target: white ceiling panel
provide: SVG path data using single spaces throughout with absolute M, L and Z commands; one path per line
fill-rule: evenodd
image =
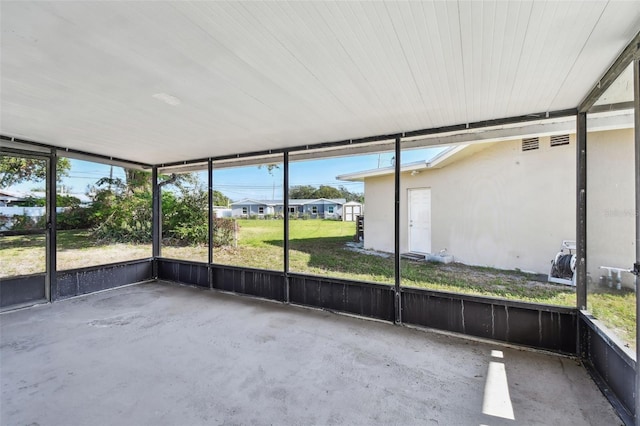
M 637 2 L 505 2 L 499 1 L 349 2 L 0 2 L 0 133 L 104 155 L 157 164 L 431 128 L 576 107 L 640 28 L 640 9 Z

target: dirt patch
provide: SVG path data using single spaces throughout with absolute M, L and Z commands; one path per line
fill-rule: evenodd
M 537 274 L 527 273 L 515 270 L 514 271 L 508 270 L 502 271 L 494 269 L 465 265 L 460 263 L 440 264 L 430 263 L 441 270 L 453 274 L 462 278 L 471 284 L 484 284 L 492 282 L 497 285 L 504 283 L 516 284 L 527 287 L 546 288 L 550 290 L 565 289 L 569 289 L 570 287 L 547 282 L 543 280 L 543 277 Z

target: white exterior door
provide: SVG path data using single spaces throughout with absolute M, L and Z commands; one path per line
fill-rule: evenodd
M 431 253 L 431 192 L 430 188 L 408 189 L 408 202 L 409 220 L 408 227 L 409 251 L 419 253 Z

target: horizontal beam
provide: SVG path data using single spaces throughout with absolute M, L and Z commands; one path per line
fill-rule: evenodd
M 590 110 L 598 100 L 629 65 L 634 60 L 640 58 L 640 33 L 639 31 L 610 67 L 587 95 L 580 103 L 578 107 L 578 112 L 591 112 Z
M 554 119 L 536 120 L 519 125 L 513 124 L 473 129 L 463 131 L 435 134 L 402 139 L 402 149 L 417 149 L 467 144 L 473 142 L 497 142 L 525 137 L 546 136 L 560 134 L 575 133 L 575 116 L 568 116 Z M 324 158 L 345 157 L 349 156 L 394 151 L 395 140 L 385 140 L 377 143 L 361 144 L 352 144 L 321 150 L 310 149 L 302 151 L 290 152 L 289 157 L 290 163 L 307 160 L 315 160 L 320 157 Z M 597 112 L 616 112 L 615 115 L 602 116 L 595 114 L 590 115 L 588 132 L 607 130 L 613 128 L 633 128 L 633 112 L 626 107 L 628 103 L 605 105 Z M 214 171 L 228 168 L 242 167 L 282 162 L 282 154 L 272 154 L 268 156 L 243 157 L 214 162 Z M 196 171 L 202 171 L 206 169 L 206 163 L 193 163 L 162 168 L 160 173 L 184 173 Z M 623 109 L 630 112 L 622 113 Z
M 404 138 L 424 136 L 463 131 L 471 129 L 477 129 L 496 126 L 572 116 L 578 112 L 574 109 L 567 109 L 555 111 L 534 113 L 530 114 L 440 127 L 417 130 L 413 131 L 328 142 L 296 146 L 296 147 L 265 150 L 214 157 L 199 158 L 191 160 L 157 164 L 160 169 L 204 163 L 210 160 L 215 161 L 221 161 L 255 157 L 268 157 L 275 154 L 289 153 L 319 149 L 337 148 L 346 146 L 387 141 L 392 141 L 397 138 Z M 4 135 L 0 135 L 0 140 L 8 141 L 43 148 L 56 149 L 59 156 L 68 156 L 88 160 L 93 160 L 125 167 L 130 166 L 147 169 L 151 169 L 154 165 L 98 154 L 17 138 Z
M 87 152 L 81 150 L 66 148 L 39 142 L 16 138 L 0 134 L 0 148 L 6 146 L 10 148 L 19 148 L 22 144 L 26 150 L 30 147 L 34 147 L 36 152 L 44 152 L 53 149 L 57 151 L 57 155 L 61 157 L 66 157 L 89 161 L 94 161 L 127 168 L 147 169 L 151 169 L 153 165 L 130 160 L 109 156 Z
M 197 163 L 204 163 L 210 159 L 214 161 L 220 161 L 238 159 L 259 156 L 267 156 L 286 152 L 293 153 L 297 151 L 303 151 L 339 147 L 385 141 L 392 141 L 398 138 L 406 138 L 456 132 L 472 129 L 480 129 L 486 127 L 492 127 L 510 124 L 520 123 L 573 116 L 577 114 L 577 109 L 569 109 L 547 112 L 542 112 L 504 118 L 433 128 L 390 134 L 372 136 L 361 138 L 296 146 L 296 147 L 285 148 L 266 150 L 214 157 L 201 158 L 192 160 L 158 164 L 159 168 L 172 167 Z
M 628 102 L 621 102 L 612 104 L 596 105 L 592 106 L 589 110 L 589 114 L 595 114 L 605 112 L 611 112 L 625 110 L 630 110 L 634 108 L 634 104 L 633 100 Z

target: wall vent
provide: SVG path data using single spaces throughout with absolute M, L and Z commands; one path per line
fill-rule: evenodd
M 539 148 L 539 139 L 540 138 L 537 137 L 533 138 L 528 138 L 522 139 L 522 151 L 527 151 L 534 150 Z
M 570 139 L 568 134 L 564 135 L 559 135 L 551 136 L 550 142 L 550 146 L 552 147 L 556 146 L 567 145 L 570 143 Z

